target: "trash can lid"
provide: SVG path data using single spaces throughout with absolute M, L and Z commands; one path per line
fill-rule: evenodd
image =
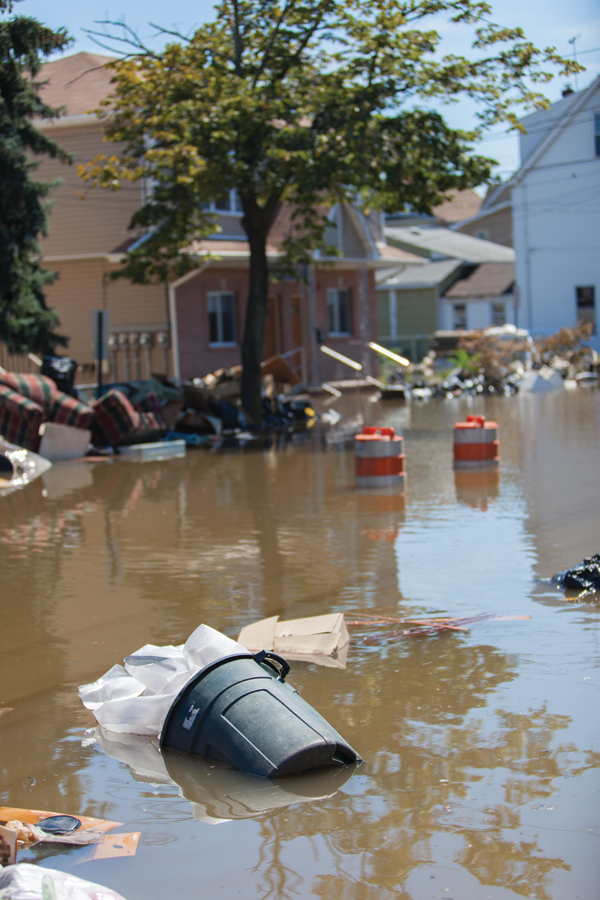
M 55 815 L 38 821 L 37 825 L 43 832 L 51 834 L 66 834 L 78 830 L 81 826 L 81 820 L 73 816 L 67 815 Z

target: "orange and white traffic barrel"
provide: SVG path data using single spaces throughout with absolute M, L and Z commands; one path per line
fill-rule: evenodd
M 475 416 L 468 415 L 466 421 L 454 424 L 454 469 L 465 469 L 493 468 L 498 466 L 500 461 L 499 451 L 498 426 L 496 422 L 486 421 L 485 416 Z
M 389 427 L 379 427 L 366 426 L 361 434 L 355 436 L 355 485 L 359 488 L 391 487 L 403 485 L 405 480 L 403 445 L 403 438 L 395 433 L 394 429 Z

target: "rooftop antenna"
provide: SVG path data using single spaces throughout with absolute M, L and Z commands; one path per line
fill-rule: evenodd
M 573 46 L 573 59 L 576 63 L 576 41 L 583 36 L 582 34 L 578 34 L 567 41 Z M 575 90 L 578 91 L 578 75 L 576 71 L 574 74 L 575 86 Z

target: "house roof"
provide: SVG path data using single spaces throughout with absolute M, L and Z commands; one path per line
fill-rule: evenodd
M 552 125 L 544 134 L 543 138 L 536 143 L 523 161 L 520 167 L 506 183 L 511 186 L 517 184 L 537 163 L 558 137 L 563 129 L 572 122 L 574 118 L 587 101 L 600 87 L 600 75 L 587 88 L 575 94 L 569 95 L 550 107 L 549 114 L 556 108 L 560 114 L 552 119 Z M 533 117 L 540 114 L 536 113 L 524 118 L 522 122 L 531 126 L 533 118 L 535 124 L 539 121 Z
M 394 213 L 387 216 L 387 220 L 400 226 L 421 224 L 428 225 L 449 225 L 460 222 L 477 214 L 482 204 L 482 198 L 471 188 L 462 190 L 449 190 L 445 192 L 445 200 L 433 207 L 430 215 L 416 213 L 412 211 Z
M 513 287 L 515 279 L 515 269 L 513 263 L 485 263 L 480 265 L 466 277 L 458 280 L 445 292 L 444 297 L 451 299 L 462 299 L 488 297 L 497 297 L 509 292 Z
M 37 81 L 46 82 L 41 89 L 40 94 L 42 101 L 52 107 L 65 107 L 62 116 L 79 116 L 93 111 L 110 92 L 112 73 L 105 65 L 116 58 L 82 51 L 78 53 L 48 62 L 42 66 Z
M 282 252 L 284 241 L 291 235 L 300 234 L 301 230 L 293 218 L 293 206 L 285 201 L 280 206 L 267 239 L 267 256 L 276 256 Z M 193 242 L 190 248 L 191 252 L 201 254 L 211 253 L 230 259 L 247 259 L 250 254 L 249 243 L 245 240 L 229 240 L 216 234 L 208 239 Z M 423 257 L 402 249 L 385 244 L 377 244 L 375 259 L 371 256 L 366 243 L 362 256 L 352 257 L 351 253 L 339 258 L 333 258 L 334 263 L 350 258 L 362 259 L 378 266 L 394 263 L 408 263 L 420 266 L 425 262 Z M 365 226 L 360 219 L 356 223 L 357 229 Z
M 418 288 L 435 287 L 441 283 L 463 264 L 460 260 L 451 259 L 442 261 L 426 262 L 420 266 L 413 266 L 397 269 L 381 270 L 376 275 L 377 289 Z
M 496 262 L 513 262 L 515 257 L 514 249 L 445 228 L 397 227 L 386 227 L 386 240 L 391 243 L 432 258 L 451 258 L 473 263 Z
M 463 189 L 465 190 L 448 191 L 446 195 L 446 199 L 442 204 L 435 206 L 432 210 L 434 216 L 447 224 L 455 223 L 476 215 L 482 204 L 482 199 L 473 189 Z

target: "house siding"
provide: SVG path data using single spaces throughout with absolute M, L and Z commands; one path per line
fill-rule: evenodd
M 577 321 L 576 287 L 591 286 L 595 288 L 597 322 L 600 326 L 600 211 L 594 191 L 600 183 L 600 158 L 596 157 L 594 145 L 594 115 L 600 113 L 600 86 L 597 82 L 571 122 L 566 122 L 547 149 L 531 167 L 523 172 L 512 191 L 517 281 L 519 288 L 518 324 L 536 334 L 549 334 L 564 326 L 574 326 Z M 597 334 L 591 343 L 600 350 L 600 339 Z M 575 101 L 570 97 L 569 110 Z
M 52 268 L 59 270 L 59 278 L 47 290 L 47 302 L 60 316 L 59 333 L 67 335 L 70 340 L 66 352 L 84 366 L 84 371 L 80 373 L 79 381 L 86 381 L 94 370 L 94 354 L 92 346 L 92 309 L 109 309 L 111 331 L 133 333 L 168 331 L 165 309 L 164 289 L 162 285 L 139 286 L 124 280 L 110 281 L 110 275 L 119 267 L 109 265 L 105 260 L 92 258 L 64 262 Z M 115 378 L 124 378 L 126 374 L 125 355 L 129 356 L 131 378 L 136 370 L 135 351 L 122 349 L 116 352 L 116 365 Z M 150 352 L 150 367 L 154 371 L 165 372 L 164 350 L 154 345 Z M 141 356 L 141 377 L 146 377 L 147 355 L 143 350 Z
M 487 232 L 487 240 L 504 246 L 513 247 L 512 211 L 510 207 L 487 214 L 481 213 L 477 220 L 465 223 L 456 227 L 456 231 L 475 237 L 480 237 L 482 231 Z
M 73 157 L 72 165 L 68 165 L 46 158 L 39 161 L 34 177 L 41 181 L 60 181 L 59 185 L 51 191 L 52 207 L 48 223 L 49 231 L 48 236 L 41 239 L 43 257 L 72 256 L 109 252 L 131 236 L 128 225 L 132 215 L 142 203 L 141 184 L 126 184 L 120 190 L 113 192 L 98 188 L 94 189 L 79 176 L 77 169 L 79 164 L 87 163 L 99 154 L 113 155 L 119 153 L 119 145 L 104 143 L 101 126 L 95 123 L 77 127 L 48 130 L 48 135 Z
M 313 380 L 351 378 L 351 369 L 317 351 L 315 329 L 321 329 L 328 346 L 369 367 L 374 365 L 365 343 L 377 336 L 377 328 L 374 283 L 372 272 L 366 273 L 366 286 L 362 270 L 321 269 L 316 271 L 314 283 L 315 318 L 312 326 L 306 326 L 310 319 L 310 287 L 303 283 L 286 281 L 271 285 L 269 306 L 272 319 L 265 343 L 265 356 L 295 349 L 297 342 L 292 316 L 300 315 L 303 327 L 303 345 L 312 362 Z M 182 379 L 200 377 L 216 369 L 240 364 L 245 310 L 248 287 L 248 273 L 246 269 L 236 271 L 218 264 L 207 269 L 177 288 L 176 299 L 181 375 Z M 231 291 L 235 294 L 237 321 L 237 342 L 235 347 L 211 347 L 209 338 L 207 296 L 212 291 Z M 351 335 L 347 337 L 329 337 L 328 332 L 327 292 L 328 288 L 345 288 L 349 290 L 351 309 Z M 362 298 L 366 293 L 368 308 L 365 312 Z

